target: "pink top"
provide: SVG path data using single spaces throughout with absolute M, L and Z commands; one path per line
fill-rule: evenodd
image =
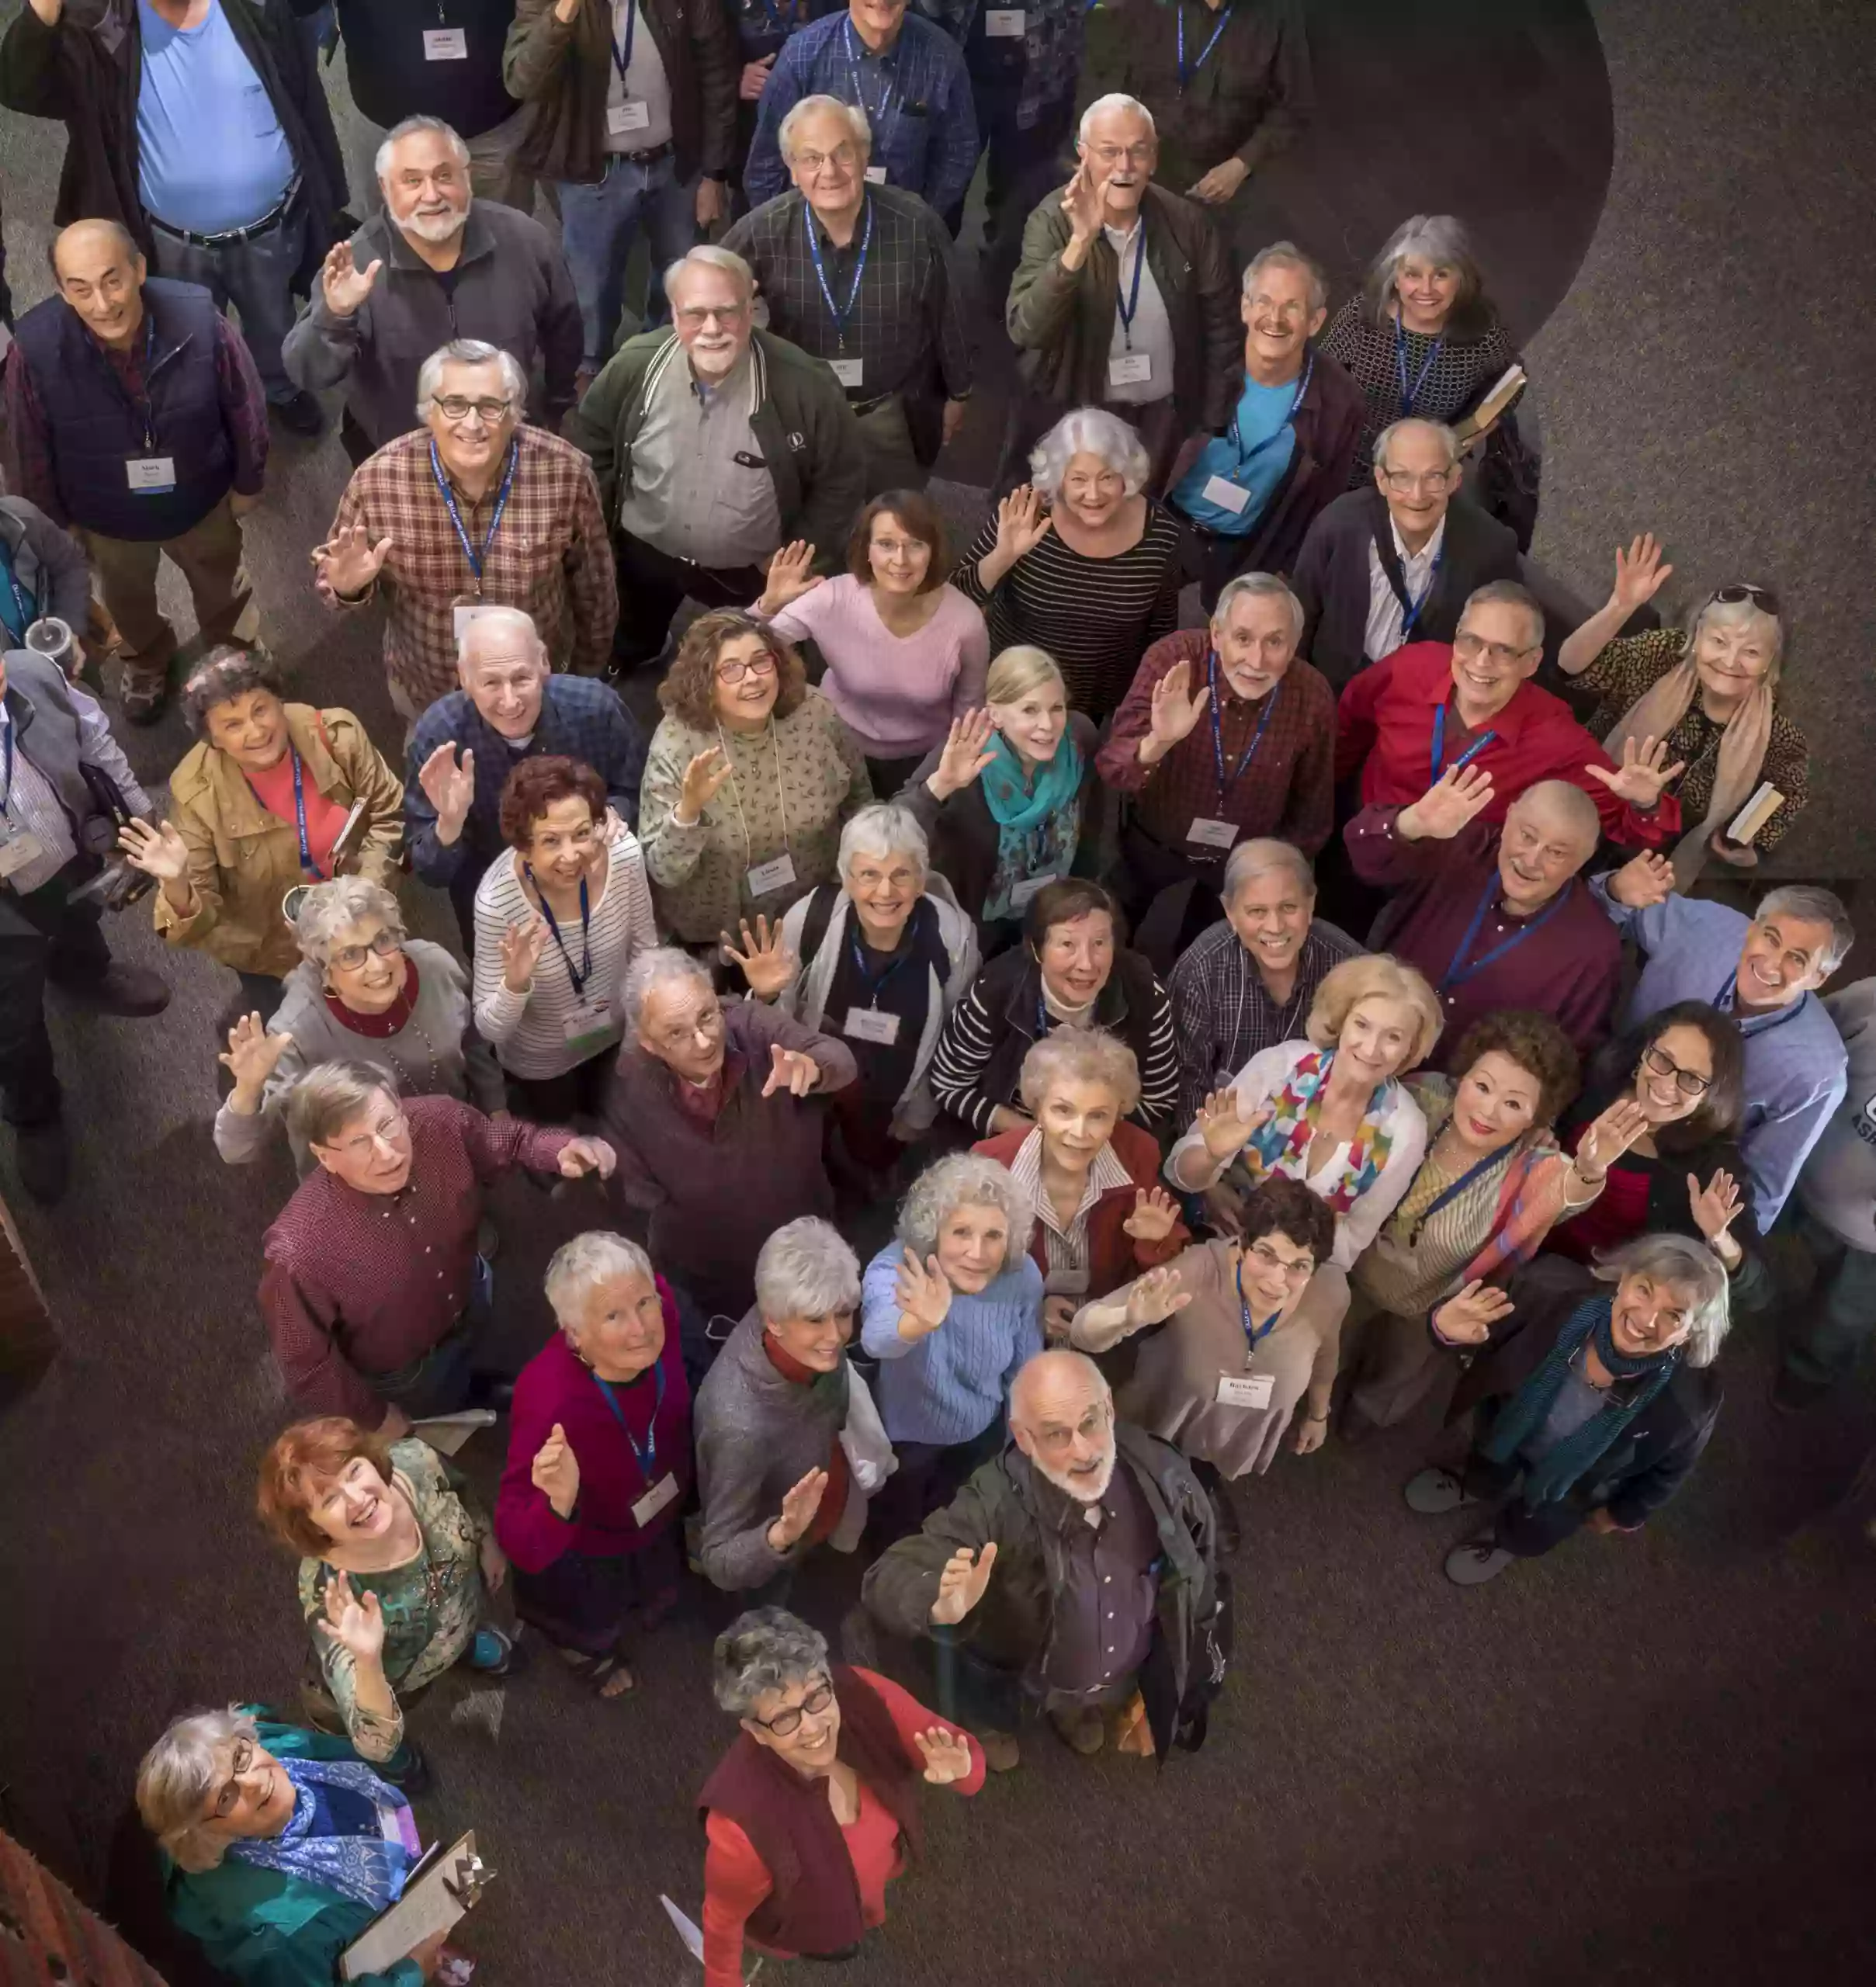
M 888 632 L 874 609 L 870 589 L 848 574 L 826 581 L 773 617 L 770 625 L 785 640 L 812 639 L 828 666 L 820 688 L 867 754 L 880 758 L 921 755 L 944 742 L 952 718 L 983 702 L 989 660 L 988 633 L 981 610 L 958 589 L 946 584 L 931 618 L 916 634 L 903 638 Z

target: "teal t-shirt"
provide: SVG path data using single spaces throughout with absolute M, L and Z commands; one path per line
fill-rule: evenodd
M 1259 385 L 1247 376 L 1236 411 L 1235 428 L 1208 441 L 1195 463 L 1172 494 L 1175 506 L 1202 528 L 1223 536 L 1247 535 L 1256 525 L 1287 471 L 1294 452 L 1295 438 L 1289 421 L 1298 395 L 1295 380 L 1274 387 Z M 1247 501 L 1237 511 L 1205 494 L 1214 477 L 1244 492 Z

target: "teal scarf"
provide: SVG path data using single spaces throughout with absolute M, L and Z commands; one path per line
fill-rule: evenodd
M 1083 765 L 1071 731 L 1066 731 L 1052 759 L 1035 771 L 1033 785 L 1025 785 L 1021 760 L 999 733 L 992 741 L 993 759 L 980 777 L 986 804 L 999 830 L 998 851 L 993 877 L 981 915 L 987 923 L 1012 915 L 1011 897 L 1014 886 L 1042 875 L 1067 876 L 1077 851 Z

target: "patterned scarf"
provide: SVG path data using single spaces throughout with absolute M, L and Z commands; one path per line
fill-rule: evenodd
M 1563 1385 L 1574 1354 L 1592 1337 L 1599 1359 L 1616 1381 L 1635 1380 L 1640 1384 L 1625 1392 L 1611 1386 L 1598 1413 L 1547 1451 L 1526 1473 L 1522 1495 L 1528 1508 L 1555 1501 L 1570 1489 L 1593 1465 L 1642 1410 L 1669 1384 L 1680 1361 L 1680 1348 L 1638 1359 L 1618 1352 L 1612 1336 L 1613 1294 L 1600 1294 L 1586 1299 L 1567 1319 L 1548 1355 L 1500 1411 L 1480 1448 L 1485 1457 L 1502 1465 L 1511 1463 L 1534 1433 L 1542 1427 Z
M 1013 887 L 1031 877 L 1047 874 L 1066 876 L 1072 867 L 1077 846 L 1083 765 L 1072 732 L 1066 730 L 1052 759 L 1035 770 L 1032 785 L 1025 785 L 1021 761 L 999 733 L 990 747 L 997 756 L 980 776 L 983 797 L 1000 834 L 996 865 L 981 917 L 987 922 L 1011 917 Z
M 1274 1173 L 1302 1181 L 1307 1169 L 1309 1146 L 1317 1128 L 1322 1098 L 1334 1059 L 1334 1051 L 1312 1050 L 1302 1057 L 1274 1101 L 1272 1115 L 1253 1136 L 1240 1158 L 1252 1184 Z M 1333 1184 L 1311 1188 L 1337 1215 L 1344 1215 L 1371 1188 L 1387 1163 L 1392 1141 L 1380 1121 L 1391 1109 L 1399 1091 L 1392 1078 L 1374 1089 L 1340 1176 Z
M 402 1843 L 369 1835 L 314 1834 L 314 1786 L 324 1783 L 365 1796 L 381 1810 L 387 1805 L 402 1806 L 402 1797 L 364 1763 L 352 1760 L 277 1758 L 276 1763 L 297 1791 L 293 1813 L 279 1835 L 271 1838 L 244 1838 L 231 1843 L 227 1853 L 251 1864 L 275 1870 L 310 1885 L 338 1892 L 376 1912 L 401 1895 L 410 1858 Z

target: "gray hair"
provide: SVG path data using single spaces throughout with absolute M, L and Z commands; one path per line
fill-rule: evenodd
M 1527 787 L 1512 800 L 1507 811 L 1538 810 L 1546 810 L 1584 843 L 1585 858 L 1593 852 L 1600 838 L 1602 824 L 1594 803 L 1582 788 L 1561 779 L 1548 779 Z
M 861 1270 L 856 1255 L 831 1222 L 813 1216 L 800 1218 L 775 1230 L 762 1246 L 754 1267 L 754 1287 L 758 1309 L 765 1322 L 798 1318 L 817 1319 L 855 1311 L 861 1299 Z
M 745 303 L 754 297 L 758 283 L 751 265 L 740 254 L 715 244 L 701 244 L 666 267 L 662 275 L 662 286 L 667 301 L 674 303 L 674 288 L 688 268 L 698 264 L 730 275 L 739 285 Z
M 1063 1347 L 1052 1347 L 1032 1355 L 1018 1371 L 1010 1385 L 1008 1408 L 1011 1422 L 1021 1421 L 1027 1427 L 1027 1397 L 1039 1372 L 1059 1370 L 1072 1363 L 1088 1385 L 1096 1402 L 1112 1404 L 1112 1386 L 1097 1363 L 1080 1350 Z
M 1094 122 L 1100 116 L 1113 113 L 1132 113 L 1143 120 L 1156 140 L 1156 123 L 1148 107 L 1137 99 L 1123 93 L 1114 92 L 1103 95 L 1091 103 L 1081 116 L 1077 129 L 1077 142 L 1085 145 Z
M 337 1135 L 359 1117 L 380 1093 L 396 1100 L 399 1094 L 397 1075 L 393 1068 L 359 1061 L 334 1061 L 317 1064 L 297 1080 L 289 1093 L 285 1115 L 290 1138 L 296 1146 L 330 1144 Z
M 1475 606 L 1506 605 L 1521 609 L 1527 616 L 1531 630 L 1526 649 L 1541 647 L 1545 636 L 1546 622 L 1543 609 L 1534 595 L 1521 584 L 1511 579 L 1491 581 L 1475 589 L 1468 598 L 1461 614 L 1461 621 Z
M 1309 287 L 1309 307 L 1312 314 L 1325 309 L 1329 292 L 1327 276 L 1321 264 L 1286 238 L 1261 248 L 1247 264 L 1242 277 L 1241 295 L 1247 299 L 1252 294 L 1258 274 L 1265 265 L 1272 263 L 1299 270 L 1308 278 Z
M 499 362 L 505 394 L 517 411 L 525 405 L 528 390 L 527 375 L 515 359 L 508 352 L 480 339 L 460 338 L 452 340 L 432 353 L 422 363 L 418 376 L 416 415 L 419 423 L 427 422 L 445 366 L 450 364 L 479 366 Z
M 290 921 L 302 957 L 322 966 L 328 964 L 337 935 L 367 917 L 376 917 L 404 943 L 407 935 L 398 902 L 392 893 L 378 883 L 360 876 L 342 876 L 305 886 L 297 895 L 296 907 Z
M 1411 255 L 1458 272 L 1460 280 L 1453 307 L 1455 315 L 1469 313 L 1479 304 L 1483 295 L 1483 282 L 1467 230 L 1455 217 L 1422 213 L 1412 217 L 1397 228 L 1368 268 L 1361 291 L 1364 309 L 1371 321 L 1379 324 L 1388 316 L 1400 265 Z
M 898 1239 L 923 1259 L 936 1252 L 938 1233 L 951 1213 L 959 1206 L 971 1205 L 993 1207 L 1003 1214 L 1008 1226 L 1003 1272 L 1015 1269 L 1028 1254 L 1035 1219 L 1033 1206 L 1006 1166 L 988 1157 L 967 1152 L 948 1155 L 930 1166 L 916 1179 L 901 1205 L 896 1231 Z
M 738 1718 L 751 1716 L 763 1697 L 806 1683 L 815 1677 L 828 1674 L 828 1645 L 824 1637 L 807 1623 L 781 1607 L 769 1606 L 745 1611 L 718 1637 L 713 1649 L 713 1691 L 720 1708 Z
M 224 1750 L 242 1737 L 258 1743 L 255 1720 L 236 1705 L 230 1707 L 185 1715 L 175 1718 L 144 1755 L 137 1772 L 134 1795 L 142 1822 L 161 1848 L 184 1870 L 198 1873 L 219 1864 L 227 1846 L 203 1821 L 203 1809 L 223 1783 Z
M 1274 837 L 1254 837 L 1237 844 L 1228 858 L 1222 876 L 1221 896 L 1223 903 L 1231 903 L 1240 889 L 1257 876 L 1275 869 L 1288 869 L 1293 875 L 1302 893 L 1313 900 L 1316 893 L 1316 883 L 1309 857 L 1292 844 Z
M 855 812 L 845 823 L 839 841 L 837 869 L 843 879 L 855 858 L 866 855 L 884 861 L 897 854 L 910 857 L 916 865 L 922 883 L 929 870 L 929 842 L 922 825 L 909 810 L 895 802 L 884 801 L 870 803 Z
M 827 94 L 815 94 L 799 99 L 782 118 L 778 132 L 778 147 L 785 161 L 793 164 L 793 139 L 799 126 L 810 116 L 832 112 L 845 117 L 852 136 L 862 153 L 870 156 L 872 135 L 870 121 L 863 109 Z
M 1689 1366 L 1704 1368 L 1715 1361 L 1729 1326 L 1729 1278 L 1725 1267 L 1704 1243 L 1673 1233 L 1646 1234 L 1598 1254 L 1593 1274 L 1602 1281 L 1616 1282 L 1633 1274 L 1685 1285 L 1694 1292 L 1683 1356 Z
M 471 164 L 471 149 L 459 134 L 445 120 L 429 114 L 416 114 L 407 117 L 389 130 L 373 155 L 373 179 L 382 183 L 389 169 L 392 154 L 397 144 L 407 137 L 428 133 L 446 139 L 466 172 Z
M 616 1278 L 636 1274 L 655 1288 L 655 1274 L 649 1254 L 637 1243 L 610 1231 L 588 1231 L 563 1243 L 552 1257 L 544 1277 L 544 1290 L 560 1329 L 570 1344 L 577 1345 L 588 1297 L 595 1289 Z
M 714 987 L 710 972 L 701 962 L 679 947 L 662 946 L 635 952 L 623 977 L 620 999 L 625 1027 L 634 1035 L 638 1032 L 643 1004 L 655 987 L 674 980 Z
M 215 644 L 191 671 L 182 687 L 182 702 L 186 715 L 198 735 L 206 737 L 207 715 L 216 706 L 260 689 L 280 697 L 281 688 L 276 666 L 263 650 L 234 643 Z
M 1456 432 L 1448 425 L 1419 417 L 1406 417 L 1393 421 L 1379 432 L 1372 453 L 1374 464 L 1385 470 L 1391 466 L 1391 448 L 1395 439 L 1409 428 L 1417 428 L 1431 434 L 1441 440 L 1446 457 L 1446 466 L 1449 470 L 1458 465 L 1462 449 Z
M 1853 944 L 1854 931 L 1847 907 L 1836 893 L 1819 886 L 1795 884 L 1782 886 L 1769 892 L 1756 907 L 1755 922 L 1781 917 L 1826 924 L 1831 935 L 1820 959 L 1827 973 L 1835 972 Z
M 1690 656 L 1707 624 L 1739 628 L 1759 619 L 1768 622 L 1772 631 L 1770 659 L 1765 680 L 1768 688 L 1776 688 L 1780 678 L 1784 656 L 1784 628 L 1781 616 L 1773 614 L 1753 598 L 1726 602 L 1711 596 L 1691 612 L 1686 623 L 1686 653 Z
M 1025 1107 L 1034 1115 L 1050 1091 L 1063 1082 L 1078 1081 L 1104 1085 L 1115 1093 L 1118 1116 L 1125 1117 L 1138 1106 L 1142 1090 L 1136 1052 L 1126 1043 L 1100 1029 L 1073 1025 L 1055 1028 L 1032 1045 L 1022 1059 L 1018 1089 Z
M 1225 622 L 1235 601 L 1240 597 L 1283 598 L 1290 608 L 1295 640 L 1300 640 L 1307 618 L 1303 605 L 1285 581 L 1280 576 L 1263 572 L 1250 572 L 1239 574 L 1227 582 L 1220 591 L 1210 619 L 1215 623 Z
M 1119 417 L 1098 407 L 1081 407 L 1063 416 L 1045 434 L 1028 458 L 1032 484 L 1051 504 L 1059 498 L 1068 464 L 1077 453 L 1091 454 L 1124 478 L 1127 496 L 1132 497 L 1146 487 L 1151 470 L 1150 457 L 1135 429 Z
M 477 629 L 491 624 L 503 625 L 523 631 L 538 654 L 545 660 L 549 654 L 532 616 L 524 609 L 509 605 L 492 603 L 480 606 L 466 621 L 456 646 L 459 670 L 466 664 Z

